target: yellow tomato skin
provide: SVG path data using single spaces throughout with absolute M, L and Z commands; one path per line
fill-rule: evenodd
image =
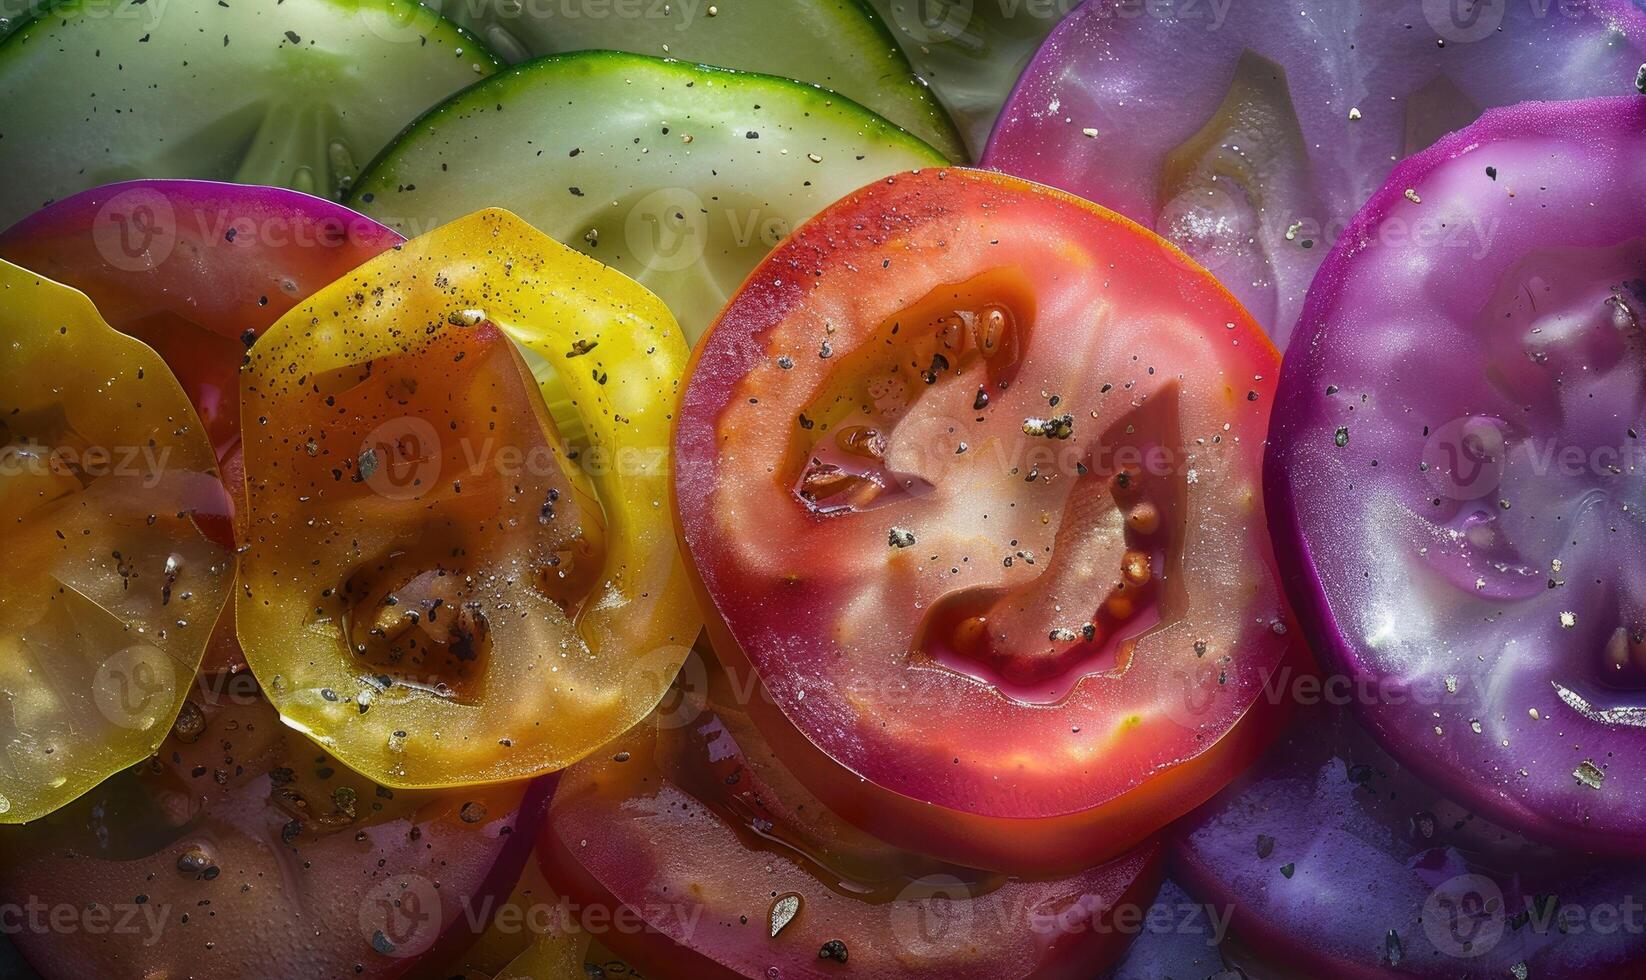
M 237 603 L 238 630 L 247 658 L 284 720 L 369 777 L 395 789 L 453 787 L 528 778 L 573 764 L 645 716 L 665 692 L 701 625 L 671 527 L 667 446 L 676 390 L 688 355 L 681 331 L 659 301 L 636 283 L 541 234 L 510 213 L 490 209 L 461 219 L 373 259 L 291 311 L 250 350 L 241 385 L 249 527 Z
M 155 351 L 105 324 L 90 300 L 80 292 L 0 260 L 0 540 L 4 541 L 8 570 L 0 595 L 0 691 L 8 704 L 0 722 L 0 823 L 21 823 L 46 815 L 156 751 L 175 721 L 231 589 L 234 557 L 201 528 L 226 526 L 229 511 L 209 439 L 182 389 Z

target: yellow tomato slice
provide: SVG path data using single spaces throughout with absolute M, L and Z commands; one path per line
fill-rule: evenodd
M 701 625 L 672 533 L 667 446 L 676 388 L 688 356 L 684 338 L 662 303 L 636 283 L 547 237 L 507 212 L 490 210 L 463 218 L 372 260 L 290 312 L 252 349 L 241 382 L 249 521 L 238 602 L 239 634 L 250 664 L 283 717 L 354 768 L 388 786 L 426 789 L 518 779 L 566 767 L 644 718 L 663 695 Z M 564 438 L 512 336 L 532 352 L 571 439 Z
M 200 530 L 229 513 L 210 443 L 184 392 L 154 350 L 108 327 L 84 294 L 0 260 L 0 515 L 7 569 L 0 608 L 0 823 L 23 823 L 56 810 L 118 771 L 149 757 L 163 740 L 178 714 L 231 587 L 234 557 Z

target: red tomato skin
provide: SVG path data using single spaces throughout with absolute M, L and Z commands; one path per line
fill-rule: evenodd
M 946 807 L 934 818 L 938 805 L 897 792 L 845 766 L 795 724 L 762 686 L 747 708 L 779 755 L 805 786 L 848 822 L 897 846 L 965 866 L 1014 874 L 1057 875 L 1099 864 L 1142 844 L 1169 822 L 1209 800 L 1223 785 L 1253 764 L 1284 730 L 1294 710 L 1285 696 L 1262 696 L 1210 746 L 1131 790 L 1083 810 L 1025 819 L 993 816 Z M 964 210 L 953 197 L 937 193 L 930 183 L 950 174 L 982 178 L 975 183 L 1032 183 L 989 172 L 949 168 L 941 171 L 914 171 L 879 183 L 919 182 L 919 188 L 896 195 L 896 206 L 874 223 L 864 222 L 862 210 L 836 205 L 810 220 L 757 268 L 693 353 L 675 424 L 676 475 L 673 500 L 682 549 L 715 654 L 734 678 L 756 678 L 761 672 L 727 625 L 729 611 L 712 593 L 705 569 L 693 553 L 692 541 L 713 536 L 712 514 L 694 499 L 711 487 L 719 451 L 714 425 L 692 421 L 713 415 L 736 396 L 739 383 L 764 358 L 759 335 L 803 305 L 815 280 L 830 263 L 870 245 L 885 245 L 931 221 Z M 1278 608 L 1286 632 L 1283 649 L 1261 672 L 1266 692 L 1274 677 L 1289 680 L 1318 673 L 1312 656 L 1281 595 Z M 1257 384 L 1267 402 L 1278 377 L 1279 353 L 1255 323 L 1242 323 L 1239 342 L 1251 345 L 1267 376 Z M 1168 246 L 1174 259 L 1206 280 L 1208 299 L 1239 308 L 1232 296 L 1184 254 Z M 1255 557 L 1273 583 L 1281 574 L 1271 548 Z M 1053 188 L 1031 184 L 1058 199 L 1094 207 Z M 969 186 L 960 191 L 969 205 L 988 193 Z M 878 183 L 857 191 L 847 201 L 878 191 Z M 708 343 L 717 334 L 731 335 L 730 343 Z
M 1222 781 L 1212 773 L 1243 773 L 1259 759 L 1284 729 L 1292 713 L 1288 704 L 1239 725 L 1210 749 L 1184 764 L 1172 786 L 1155 789 L 1152 783 L 1095 809 L 1050 819 L 1018 820 L 946 810 L 940 822 L 931 820 L 933 806 L 864 779 L 839 764 L 796 727 L 760 687 L 746 708 L 792 772 L 836 813 L 872 835 L 948 862 L 1008 873 L 1063 874 L 1095 865 L 1141 845 L 1160 829 L 1160 813 L 1186 814 L 1211 798 Z M 709 615 L 705 628 L 716 655 L 734 676 L 751 677 L 757 672 L 719 616 Z M 1314 673 L 1306 648 L 1294 643 L 1288 665 L 1296 673 Z M 698 581 L 700 607 L 710 612 L 716 608 Z
M 688 977 L 706 980 L 756 980 L 729 968 L 649 926 L 635 934 L 596 937 L 646 976 L 663 978 Z M 1090 980 L 1106 964 L 1114 963 L 1129 946 L 1132 936 L 1115 931 L 1088 930 L 1064 935 L 1053 944 L 1048 964 L 1035 972 L 1021 975 L 1021 980 Z M 617 910 L 622 904 L 579 863 L 557 835 L 547 830 L 540 837 L 537 855 L 545 876 L 568 897 L 583 906 Z M 1147 851 L 1147 867 L 1120 899 L 1123 907 L 1147 910 L 1162 883 L 1164 863 L 1160 858 L 1161 842 L 1152 839 L 1142 850 Z

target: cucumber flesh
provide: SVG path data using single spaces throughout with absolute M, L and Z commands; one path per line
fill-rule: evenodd
M 22 26 L 46 6 L 49 0 L 0 0 L 0 41 Z
M 934 146 L 955 162 L 965 161 L 965 147 L 953 122 L 917 75 L 890 32 L 863 0 L 613 0 L 603 3 L 565 4 L 527 0 L 424 0 L 476 34 L 504 59 L 514 63 L 540 56 L 587 50 L 615 50 L 775 75 L 820 85 L 851 98 Z
M 1080 0 L 868 0 L 888 25 L 921 75 L 956 122 L 974 159 L 980 158 L 1000 110 L 1029 60 L 1062 17 L 1079 4 Z
M 666 302 L 694 343 L 755 266 L 788 231 L 850 191 L 889 174 L 945 162 L 937 151 L 867 110 L 828 91 L 783 79 L 614 52 L 586 52 L 531 61 L 475 86 L 432 111 L 400 138 L 358 181 L 348 203 L 409 237 L 487 206 L 507 208 L 552 236 L 616 268 L 650 288 Z
M 466 32 L 410 0 L 171 0 L 146 3 L 63 0 L 0 42 L 0 145 L 0 228 L 45 204 L 96 185 L 134 178 L 199 178 L 283 186 L 324 196 L 339 197 L 362 166 L 424 109 L 499 68 L 495 57 Z

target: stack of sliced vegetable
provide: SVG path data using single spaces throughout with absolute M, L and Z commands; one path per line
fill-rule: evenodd
M 1646 972 L 1646 498 L 1646 332 L 1646 12 L 1636 2 L 1175 4 L 840 0 L 531 3 L 526 0 L 61 0 L 0 6 L 0 518 L 12 570 L 0 592 L 0 918 L 7 975 L 56 977 L 1067 977 L 1614 977 Z

